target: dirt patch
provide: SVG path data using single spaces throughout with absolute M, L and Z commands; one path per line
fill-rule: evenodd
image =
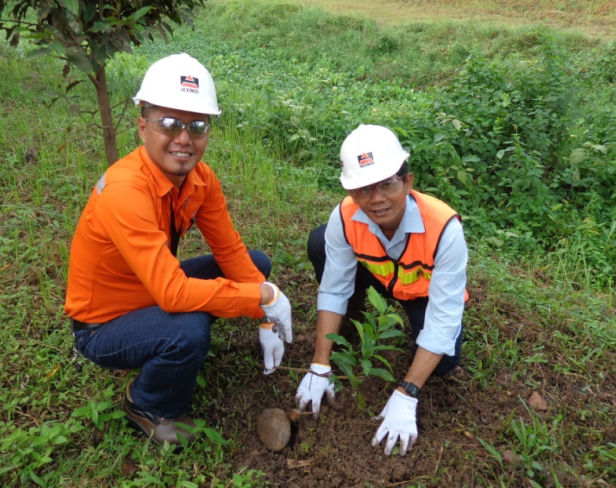
M 278 453 L 266 448 L 257 435 L 257 419 L 266 408 L 279 408 L 289 413 L 295 407 L 294 396 L 303 373 L 281 369 L 268 377 L 258 373 L 246 375 L 239 362 L 248 357 L 253 360 L 255 369 L 260 368 L 260 351 L 251 332 L 230 340 L 228 349 L 214 351 L 216 359 L 209 360 L 204 367 L 206 378 L 205 396 L 209 397 L 207 404 L 197 399 L 192 413 L 219 427 L 227 439 L 234 439 L 228 458 L 231 474 L 252 469 L 264 472 L 269 486 L 290 488 L 381 487 L 498 486 L 505 480 L 508 487 L 530 486 L 526 463 L 520 456 L 534 454 L 519 449 L 510 427 L 511 418 L 519 419 L 525 426 L 533 426 L 533 415 L 543 416 L 548 427 L 559 416 L 579 425 L 579 429 L 596 434 L 572 439 L 563 452 L 554 452 L 539 459 L 548 473 L 553 469 L 563 486 L 579 486 L 580 474 L 584 469 L 577 459 L 603 441 L 598 436 L 615 436 L 614 428 L 605 428 L 600 417 L 588 414 L 588 410 L 608 408 L 616 403 L 615 386 L 606 380 L 598 381 L 590 390 L 581 377 L 559 373 L 547 364 L 534 365 L 526 371 L 522 363 L 512 371 L 506 367 L 494 367 L 495 375 L 488 381 L 480 381 L 470 372 L 477 369 L 463 358 L 461 371 L 449 378 L 431 377 L 422 391 L 418 408 L 419 439 L 407 456 L 384 456 L 381 448 L 372 448 L 370 442 L 379 424 L 374 418 L 384 406 L 394 386 L 370 377 L 359 390 L 366 400 L 366 407 L 362 410 L 348 385 L 337 396 L 337 406 L 323 405 L 321 417 L 316 421 L 308 414 L 291 423 L 291 437 L 287 446 Z M 287 349 L 283 364 L 289 367 L 306 368 L 312 355 L 314 340 L 314 322 L 296 320 L 296 339 Z M 502 303 L 503 324 L 515 322 L 522 356 L 527 343 L 530 352 L 535 345 L 541 325 L 532 323 L 532 317 L 519 313 Z M 390 357 L 396 376 L 401 376 L 410 363 L 410 353 L 399 353 Z M 531 414 L 526 404 L 534 393 L 546 402 Z M 298 308 L 296 317 L 310 316 L 308 300 Z M 314 296 L 314 286 L 306 281 L 304 297 Z M 544 486 L 556 486 L 550 477 L 540 478 L 536 474 L 532 481 L 543 478 Z M 573 474 L 560 472 L 563 466 L 574 466 Z M 475 300 L 485 294 L 480 290 L 475 290 Z M 551 432 L 541 442 L 549 446 Z M 238 376 L 229 375 L 229 368 L 236 368 Z M 589 419 L 579 419 L 585 409 Z M 489 451 L 485 445 L 492 446 L 499 454 Z
M 258 417 L 266 408 L 281 408 L 289 413 L 295 405 L 294 397 L 298 383 L 287 371 L 278 371 L 270 376 L 256 376 L 250 379 L 250 387 L 242 391 L 243 401 L 241 407 L 232 398 L 221 410 L 229 412 L 220 423 L 223 433 L 232 431 L 239 447 L 230 455 L 234 473 L 246 469 L 257 469 L 265 472 L 269 483 L 276 487 L 344 487 L 367 486 L 381 487 L 404 486 L 422 481 L 427 486 L 460 486 L 474 479 L 473 464 L 460 465 L 460 457 L 470 446 L 477 448 L 479 444 L 467 426 L 466 419 L 473 418 L 473 425 L 478 419 L 487 426 L 499 421 L 501 411 L 510 412 L 520 404 L 515 395 L 499 394 L 501 398 L 497 403 L 493 399 L 493 389 L 473 392 L 465 379 L 455 378 L 445 379 L 431 378 L 423 391 L 418 410 L 419 439 L 413 450 L 404 457 L 398 455 L 384 456 L 381 448 L 372 448 L 370 442 L 380 423 L 373 418 L 383 407 L 394 387 L 380 380 L 369 379 L 361 385 L 360 392 L 366 399 L 366 409 L 358 409 L 356 400 L 348 386 L 337 394 L 337 405 L 323 405 L 321 417 L 316 421 L 309 415 L 302 415 L 297 422 L 293 422 L 291 439 L 287 447 L 280 452 L 272 452 L 261 443 L 256 430 Z M 313 334 L 307 332 L 299 335 L 287 352 L 284 363 L 307 366 L 312 353 Z M 404 371 L 408 366 L 409 358 L 402 354 L 394 363 L 395 371 Z M 488 436 L 497 434 L 496 429 L 488 430 Z M 209 413 L 216 416 L 219 407 Z M 467 397 L 473 394 L 473 401 L 469 402 Z

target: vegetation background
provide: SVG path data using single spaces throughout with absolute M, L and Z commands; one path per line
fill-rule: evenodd
M 338 148 L 345 135 L 359 123 L 379 123 L 395 129 L 410 152 L 416 186 L 449 202 L 462 214 L 471 253 L 469 284 L 473 297 L 466 314 L 465 370 L 469 376 L 456 401 L 470 405 L 462 432 L 468 442 L 460 445 L 452 429 L 441 427 L 439 464 L 432 460 L 430 475 L 365 481 L 365 486 L 465 486 L 455 473 L 473 460 L 476 486 L 616 486 L 616 433 L 613 416 L 616 400 L 614 269 L 616 262 L 616 44 L 613 40 L 616 6 L 612 1 L 368 1 L 214 0 L 195 14 L 195 30 L 179 28 L 170 43 L 154 42 L 115 57 L 109 65 L 109 87 L 120 111 L 135 92 L 148 65 L 165 54 L 186 51 L 203 61 L 215 78 L 223 115 L 216 121 L 206 158 L 222 180 L 236 224 L 248 245 L 266 250 L 274 258 L 275 276 L 294 303 L 297 335 L 309 334 L 314 324 L 315 287 L 305 253 L 306 233 L 322 222 L 343 195 L 338 183 Z M 62 309 L 70 239 L 84 203 L 106 164 L 95 116 L 96 99 L 85 87 L 63 94 L 60 65 L 51 58 L 29 58 L 27 45 L 15 49 L 2 42 L 0 49 L 0 185 L 1 352 L 0 481 L 3 486 L 284 486 L 264 464 L 251 466 L 238 463 L 248 446 L 246 418 L 256 418 L 264 402 L 221 408 L 221 404 L 261 378 L 255 327 L 247 321 L 221 321 L 195 397 L 194 413 L 208 413 L 202 426 L 204 440 L 188 447 L 179 455 L 147 443 L 130 430 L 119 407 L 125 376 L 73 360 L 69 325 Z M 258 393 L 286 405 L 293 401 L 279 392 L 296 388 L 298 376 L 280 372 L 274 384 Z M 118 144 L 123 155 L 138 143 L 133 126 L 137 113 L 131 108 Z M 472 413 L 491 406 L 485 392 L 514 399 L 491 419 Z M 205 251 L 196 235 L 190 235 L 180 247 L 183 256 Z M 290 345 L 285 363 L 304 368 L 311 358 L 307 351 L 300 358 Z M 412 456 L 430 451 L 432 438 L 423 432 Z M 547 400 L 546 408 L 529 403 L 530 391 Z M 386 396 L 373 399 L 377 411 Z

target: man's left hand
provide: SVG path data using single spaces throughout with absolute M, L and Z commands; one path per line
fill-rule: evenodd
M 272 374 L 280 364 L 285 350 L 284 344 L 278 333 L 274 330 L 275 326 L 272 322 L 261 323 L 259 330 L 259 338 L 263 351 L 264 369 L 263 374 Z
M 261 305 L 261 307 L 266 316 L 266 320 L 274 323 L 275 325 L 273 331 L 279 334 L 280 338 L 290 344 L 293 340 L 292 325 L 291 305 L 288 299 L 280 290 L 277 286 L 269 282 L 264 282 L 274 289 L 274 298 L 269 303 Z
M 416 422 L 416 411 L 418 400 L 395 389 L 379 416 L 384 419 L 372 440 L 372 447 L 376 446 L 387 436 L 384 451 L 384 455 L 390 455 L 398 440 L 400 441 L 400 455 L 405 455 L 408 449 L 412 447 L 416 441 L 418 436 L 418 432 Z

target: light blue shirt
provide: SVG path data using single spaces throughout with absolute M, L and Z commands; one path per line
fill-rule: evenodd
M 462 318 L 466 283 L 466 270 L 468 254 L 462 226 L 458 219 L 452 219 L 445 227 L 436 252 L 434 267 L 429 287 L 429 299 L 425 315 L 424 326 L 417 339 L 417 345 L 435 354 L 445 354 L 451 356 L 455 354 L 455 342 L 461 331 Z M 342 222 L 338 205 L 331 213 L 325 233 L 326 261 L 317 299 L 317 309 L 333 312 L 342 315 L 346 314 L 348 300 L 353 295 L 355 279 L 358 262 L 351 247 L 345 239 Z M 404 251 L 407 234 L 425 232 L 425 227 L 415 200 L 407 195 L 406 207 L 400 224 L 391 240 L 385 236 L 378 225 L 369 219 L 367 215 L 359 208 L 352 219 L 368 224 L 369 230 L 378 238 L 390 258 L 397 260 Z

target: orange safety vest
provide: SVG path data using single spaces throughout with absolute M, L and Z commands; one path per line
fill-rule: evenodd
M 340 211 L 346 240 L 352 248 L 359 262 L 366 267 L 371 274 L 375 276 L 396 299 L 409 300 L 428 296 L 429 285 L 434 267 L 434 260 L 443 230 L 451 219 L 460 217 L 453 209 L 443 202 L 426 194 L 411 190 L 411 195 L 416 202 L 425 228 L 423 233 L 408 234 L 405 248 L 398 260 L 394 260 L 387 255 L 383 246 L 375 234 L 370 232 L 367 224 L 352 219 L 359 207 L 351 197 L 344 198 L 340 206 Z

